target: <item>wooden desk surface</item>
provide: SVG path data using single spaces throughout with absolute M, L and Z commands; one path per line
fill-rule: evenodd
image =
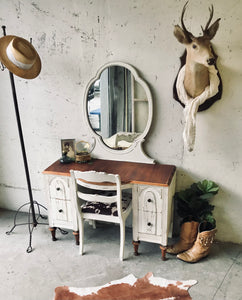
M 73 162 L 74 163 L 64 164 L 59 162 L 59 160 L 54 163 L 46 169 L 44 170 L 43 174 L 50 174 L 55 175 L 70 176 L 70 170 L 91 171 L 91 170 L 100 171 L 113 174 L 119 174 L 122 182 L 125 183 L 142 184 L 162 186 L 168 186 L 170 184 L 176 169 L 176 167 L 172 165 L 154 164 L 139 163 L 118 161 L 109 160 L 93 159 L 91 162 L 82 164 Z

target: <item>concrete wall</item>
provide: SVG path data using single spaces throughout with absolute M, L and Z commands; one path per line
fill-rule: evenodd
M 42 171 L 60 156 L 60 138 L 80 138 L 85 132 L 82 116 L 82 104 L 85 87 L 100 66 L 109 61 L 122 61 L 133 65 L 150 85 L 154 99 L 154 118 L 152 127 L 144 145 L 146 153 L 160 163 L 174 164 L 178 167 L 177 190 L 187 187 L 193 182 L 207 178 L 216 182 L 220 187 L 220 191 L 213 201 L 218 230 L 217 238 L 223 241 L 242 242 L 242 220 L 241 216 L 242 206 L 241 176 L 242 172 L 242 110 L 241 99 L 242 59 L 241 29 L 242 1 L 228 0 L 214 1 L 215 18 L 221 17 L 221 25 L 213 41 L 214 48 L 219 56 L 218 63 L 224 86 L 223 97 L 207 111 L 200 113 L 197 117 L 197 134 L 194 152 L 190 153 L 183 148 L 182 132 L 184 124 L 182 107 L 172 99 L 172 85 L 180 64 L 179 57 L 183 52 L 183 46 L 177 42 L 173 35 L 173 26 L 178 23 L 184 1 L 171 0 L 62 0 L 0 0 L 0 25 L 7 25 L 7 34 L 18 35 L 27 39 L 31 38 L 42 59 L 43 68 L 39 77 L 33 80 L 26 80 L 15 77 L 16 86 L 34 194 L 34 198 L 42 204 L 46 206 Z M 4 208 L 15 209 L 28 200 L 26 185 L 12 98 L 8 72 L 0 72 L 0 160 L 0 185 L 1 191 L 0 206 Z M 206 1 L 191 0 L 185 17 L 187 26 L 197 36 L 200 31 L 200 25 L 205 25 L 209 15 L 208 7 L 212 2 Z

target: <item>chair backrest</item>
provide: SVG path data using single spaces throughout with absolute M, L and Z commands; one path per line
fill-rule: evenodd
M 108 174 L 103 172 L 91 171 L 84 171 L 84 172 L 72 170 L 70 171 L 75 189 L 76 195 L 74 196 L 78 199 L 76 200 L 81 199 L 85 201 L 92 202 L 99 202 L 107 204 L 117 203 L 117 208 L 118 216 L 122 216 L 122 207 L 121 203 L 122 199 L 121 194 L 121 182 L 119 174 Z M 76 201 L 78 210 L 80 211 L 80 206 Z

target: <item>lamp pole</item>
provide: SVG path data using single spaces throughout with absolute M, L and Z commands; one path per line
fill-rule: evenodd
M 19 137 L 20 140 L 23 159 L 28 189 L 29 197 L 29 202 L 22 205 L 17 211 L 14 218 L 14 224 L 11 230 L 7 232 L 6 233 L 6 234 L 10 234 L 14 229 L 16 226 L 21 225 L 28 225 L 29 233 L 30 236 L 29 241 L 29 245 L 26 251 L 28 253 L 32 252 L 32 234 L 33 230 L 38 224 L 47 225 L 49 224 L 47 223 L 39 223 L 37 218 L 41 217 L 42 219 L 46 219 L 48 218 L 40 214 L 40 207 L 45 208 L 43 209 L 47 210 L 45 207 L 33 199 L 32 190 L 29 171 L 28 166 L 27 156 L 26 154 L 23 134 L 22 129 L 20 116 L 19 111 L 16 91 L 13 73 L 9 70 L 10 81 L 11 83 L 12 93 L 14 104 L 15 110 L 18 129 Z M 29 207 L 28 222 L 26 223 L 16 224 L 16 219 L 19 212 L 25 205 L 29 205 Z M 6 36 L 6 26 L 2 26 L 2 28 L 4 36 Z M 35 205 L 37 206 L 38 212 L 38 217 L 36 217 L 35 209 Z M 3 66 L 2 71 L 6 68 Z M 32 219 L 29 217 L 32 216 Z
M 18 105 L 17 97 L 14 79 L 13 73 L 9 71 L 10 80 L 11 84 L 13 98 L 16 116 L 20 141 L 21 145 L 22 152 L 26 177 L 30 202 L 31 209 L 33 222 L 33 226 L 35 227 L 37 226 L 36 213 L 35 215 L 34 202 L 32 192 L 30 177 L 29 173 L 27 157 L 26 154 L 24 141 L 22 129 L 21 122 Z M 6 26 L 2 26 L 4 36 L 6 36 Z

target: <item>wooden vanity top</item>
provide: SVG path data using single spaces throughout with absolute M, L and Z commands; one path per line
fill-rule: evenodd
M 70 170 L 89 171 L 93 170 L 98 171 L 114 174 L 119 174 L 120 178 L 123 183 L 144 184 L 150 185 L 165 186 L 169 186 L 170 184 L 176 169 L 176 167 L 172 165 L 156 164 L 152 164 L 129 162 L 118 161 L 110 160 L 94 159 L 88 163 L 77 163 L 75 162 L 66 164 L 60 163 L 59 160 L 54 163 L 46 169 L 44 170 L 43 174 L 59 175 L 64 176 L 70 176 Z

